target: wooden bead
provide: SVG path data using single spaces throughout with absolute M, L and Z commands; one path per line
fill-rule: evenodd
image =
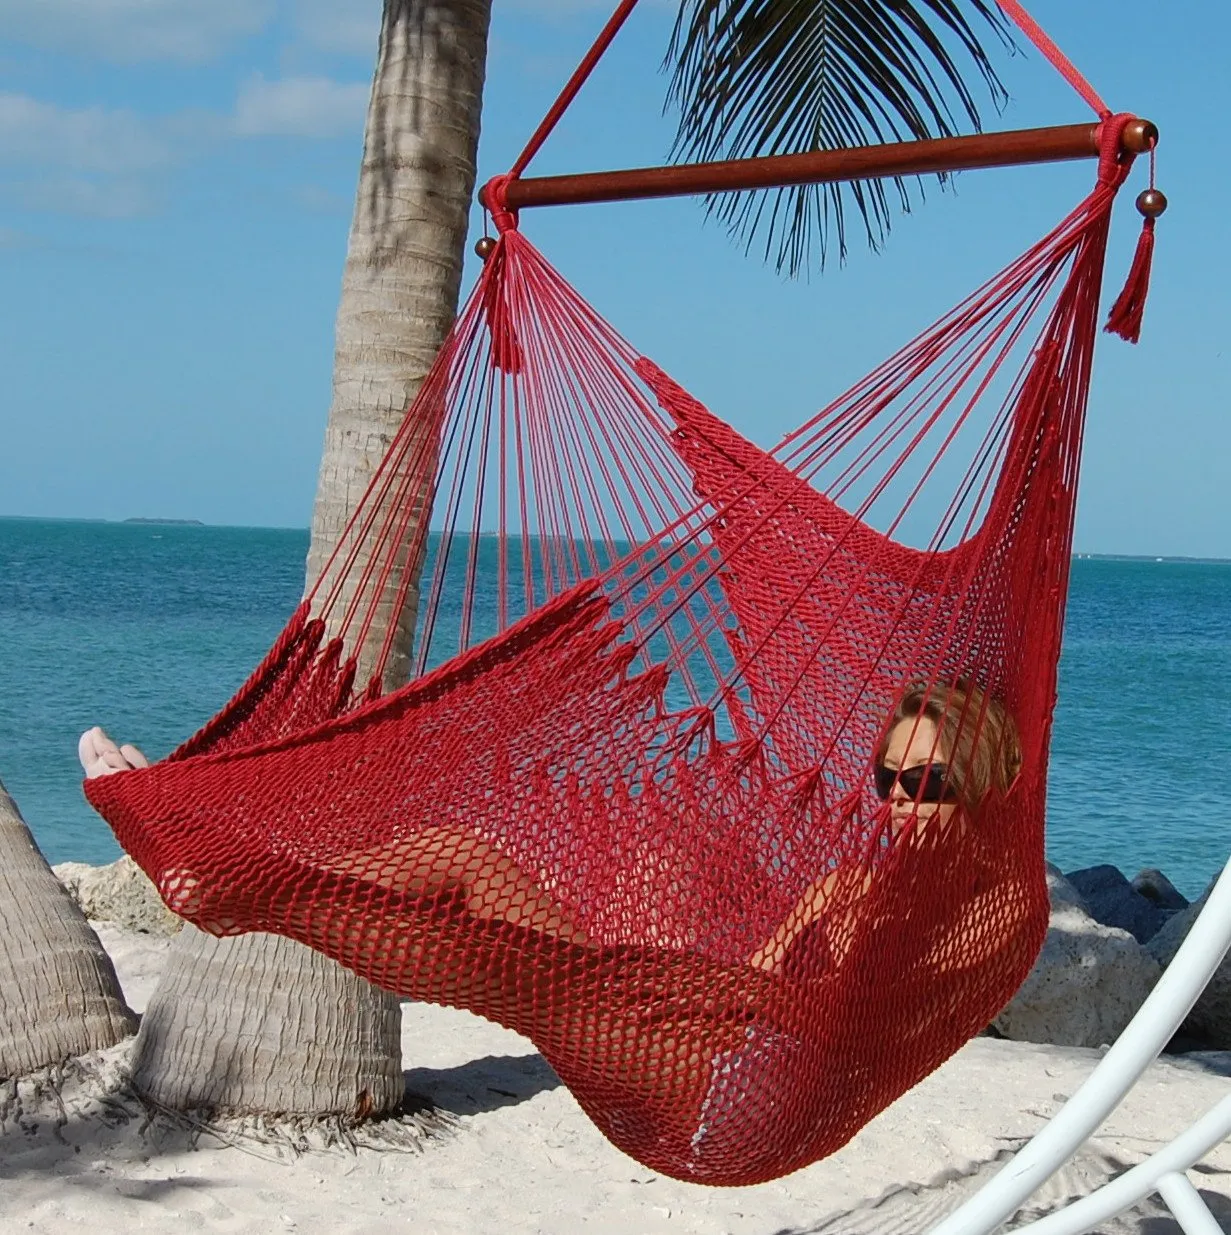
M 496 239 L 485 235 L 478 239 L 474 247 L 475 253 L 482 259 L 486 261 L 495 250 L 497 243 Z
M 1143 216 L 1149 218 L 1158 218 L 1166 209 L 1168 204 L 1165 195 L 1154 187 L 1141 192 L 1136 199 L 1136 207 Z
M 1121 136 L 1122 148 L 1135 155 L 1146 153 L 1157 145 L 1159 138 L 1159 131 L 1153 122 L 1138 118 L 1126 123 Z

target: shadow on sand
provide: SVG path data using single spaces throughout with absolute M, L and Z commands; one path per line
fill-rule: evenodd
M 561 1083 L 545 1060 L 537 1052 L 518 1056 L 486 1056 L 448 1069 L 422 1068 L 409 1070 L 404 1073 L 408 1095 L 421 1095 L 437 1109 L 458 1116 L 480 1114 L 520 1103 L 557 1088 Z
M 926 1186 L 907 1186 L 894 1189 L 848 1213 L 828 1215 L 814 1224 L 777 1230 L 773 1235 L 923 1235 L 989 1181 L 1013 1155 L 1007 1150 L 969 1174 L 954 1172 Z M 1011 1221 L 997 1231 L 1011 1232 L 1059 1210 L 1094 1191 L 1129 1169 L 1130 1164 L 1093 1139 L 1045 1185 Z M 1156 1195 L 1127 1212 L 1096 1226 L 1097 1235 L 1185 1235 L 1184 1231 Z M 1199 1164 L 1188 1173 L 1199 1186 L 1201 1174 L 1220 1177 L 1223 1192 L 1198 1186 L 1198 1192 L 1223 1230 L 1231 1231 L 1231 1198 L 1225 1195 L 1226 1175 L 1215 1168 Z

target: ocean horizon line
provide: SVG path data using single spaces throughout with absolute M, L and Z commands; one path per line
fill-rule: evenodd
M 46 523 L 143 527 L 162 526 L 198 530 L 280 532 L 308 535 L 311 530 L 308 525 L 298 526 L 273 524 L 215 523 L 190 517 L 132 516 L 120 518 L 8 514 L 0 514 L 0 522 Z M 1071 560 L 1119 561 L 1201 565 L 1231 565 L 1231 557 L 1195 554 L 1137 552 L 1133 553 L 1073 550 Z M 498 530 L 486 529 L 479 532 L 482 538 L 499 536 Z M 435 527 L 430 530 L 439 535 L 444 529 Z M 510 540 L 520 539 L 515 535 L 509 535 Z M 532 538 L 539 539 L 542 535 L 535 533 Z M 468 533 L 457 532 L 460 538 Z

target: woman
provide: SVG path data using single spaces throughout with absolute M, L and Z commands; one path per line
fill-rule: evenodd
M 952 685 L 912 686 L 902 695 L 889 718 L 874 754 L 872 773 L 876 796 L 888 805 L 887 822 L 891 835 L 895 837 L 910 827 L 914 836 L 964 830 L 975 822 L 989 797 L 1006 795 L 1021 769 L 1021 751 L 1016 726 L 1002 703 L 961 678 Z M 836 870 L 818 879 L 803 895 L 772 937 L 749 958 L 752 965 L 771 970 L 781 967 L 792 947 L 826 915 L 825 910 L 844 887 L 854 892 L 855 902 L 870 886 L 871 875 L 863 871 L 852 888 L 852 873 Z M 843 933 L 830 928 L 830 951 L 845 951 Z
M 1020 770 L 1021 754 L 1015 723 L 1001 703 L 966 680 L 947 686 L 912 686 L 900 697 L 875 750 L 872 771 L 875 794 L 886 805 L 889 834 L 962 831 L 973 825 L 989 795 L 1006 795 Z M 354 875 L 403 891 L 430 892 L 449 889 L 466 894 L 468 908 L 479 917 L 522 925 L 577 943 L 587 943 L 585 931 L 553 897 L 495 846 L 452 828 L 427 829 L 412 840 L 382 849 L 358 852 L 330 866 L 334 873 Z M 771 937 L 748 958 L 753 967 L 772 972 L 783 966 L 789 953 L 827 916 L 826 909 L 843 892 L 848 916 L 870 885 L 871 873 L 838 869 L 821 877 L 806 890 Z M 134 745 L 119 746 L 98 726 L 81 735 L 78 754 L 87 779 L 148 766 L 147 758 Z M 830 930 L 829 952 L 845 953 L 842 933 Z
M 964 680 L 950 686 L 912 687 L 898 700 L 874 753 L 873 781 L 877 797 L 887 804 L 888 835 L 904 843 L 962 841 L 991 799 L 1006 796 L 1020 772 L 1021 752 L 1015 724 L 1002 704 Z M 717 1161 L 748 1155 L 748 1126 L 771 1129 L 792 1122 L 793 1103 L 799 1102 L 799 1080 L 825 1063 L 808 1061 L 803 1040 L 756 1021 L 743 1027 L 744 1043 L 712 1055 L 709 1081 L 691 1148 L 698 1174 Z M 770 939 L 749 958 L 755 968 L 813 977 L 836 970 L 859 935 L 873 875 L 864 867 L 831 872 L 811 885 Z M 962 955 L 967 914 L 985 890 L 979 877 L 973 879 L 973 899 L 953 915 L 948 939 L 932 942 L 929 962 L 938 971 L 954 971 L 953 955 Z M 777 1152 L 769 1136 L 757 1148 L 771 1160 Z
M 871 776 L 880 801 L 878 840 L 865 860 L 832 870 L 811 884 L 767 940 L 748 956 L 748 965 L 722 965 L 678 947 L 652 943 L 600 947 L 570 909 L 496 846 L 450 826 L 433 827 L 394 845 L 349 854 L 328 864 L 328 878 L 404 894 L 382 910 L 384 938 L 392 932 L 415 967 L 415 996 L 469 1008 L 525 1033 L 543 1050 L 566 1084 L 599 1068 L 609 1084 L 605 1103 L 588 1112 L 611 1140 L 698 1182 L 721 1180 L 739 1163 L 753 1176 L 758 1158 L 777 1165 L 820 1130 L 816 1096 L 810 1089 L 829 1067 L 823 1035 L 811 1031 L 828 1006 L 825 991 L 859 938 L 876 931 L 885 896 L 873 896 L 875 856 L 889 846 L 965 844 L 990 799 L 1008 794 L 1021 764 L 1016 729 L 1004 706 L 969 683 L 911 688 L 900 698 L 875 749 Z M 87 776 L 106 775 L 147 764 L 138 749 L 118 746 L 97 728 L 81 739 L 80 754 Z M 298 937 L 313 941 L 344 963 L 362 946 L 346 919 L 335 925 L 305 918 L 292 923 Z M 924 964 L 951 975 L 964 938 L 960 922 L 952 931 L 959 945 L 924 951 Z M 198 924 L 226 923 L 226 904 L 212 917 L 193 904 Z M 397 908 L 417 896 L 440 912 Z

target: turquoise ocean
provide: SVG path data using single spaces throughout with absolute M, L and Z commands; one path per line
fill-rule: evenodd
M 95 723 L 161 757 L 221 707 L 268 648 L 300 598 L 307 531 L 140 524 L 0 519 L 0 778 L 17 801 L 49 861 L 109 862 L 120 854 L 114 838 L 82 797 L 75 745 L 81 730 Z M 1101 862 L 1116 864 L 1131 877 L 1140 867 L 1159 867 L 1191 898 L 1203 889 L 1231 851 L 1231 563 L 1083 558 L 1074 560 L 1052 749 L 1048 811 L 1048 857 L 1066 870 Z

